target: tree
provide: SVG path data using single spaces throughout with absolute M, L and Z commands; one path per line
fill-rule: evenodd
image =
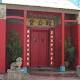
M 69 65 L 67 66 L 71 69 L 72 69 L 75 61 L 75 48 L 72 44 L 70 37 L 68 37 L 65 41 L 65 61 L 68 62 Z
M 11 30 L 8 35 L 8 39 L 7 50 L 7 56 L 8 64 L 9 66 L 12 62 L 17 61 L 15 60 L 19 57 L 21 57 L 22 50 L 21 47 L 20 41 L 20 37 L 19 33 L 15 30 Z

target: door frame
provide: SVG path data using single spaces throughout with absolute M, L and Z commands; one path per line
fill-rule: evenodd
M 44 30 L 48 30 L 49 38 L 49 43 L 48 42 L 49 46 L 49 67 L 53 67 L 54 66 L 54 62 L 53 58 L 54 56 L 54 52 L 50 50 L 52 49 L 50 48 L 54 48 L 50 46 L 52 45 L 49 45 L 54 43 L 52 42 L 50 42 L 51 40 L 51 36 L 55 36 L 53 34 L 54 32 L 52 27 L 44 27 L 40 26 L 42 27 L 27 27 L 27 31 L 26 38 L 26 46 L 28 44 L 30 45 L 26 47 L 27 58 L 26 61 L 28 62 L 26 63 L 27 67 L 31 67 L 31 51 L 30 53 L 31 49 L 30 51 L 31 47 L 31 43 L 30 39 L 31 33 L 31 29 L 35 29 Z M 29 36 L 28 38 L 27 36 L 28 34 Z M 27 41 L 28 39 L 29 41 L 28 43 Z M 29 50 L 28 52 L 27 50 L 28 48 Z M 53 33 L 52 34 L 52 32 L 53 32 Z M 53 53 L 53 54 L 52 55 L 52 53 Z

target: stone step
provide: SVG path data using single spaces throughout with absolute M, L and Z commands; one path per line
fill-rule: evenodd
M 33 67 L 35 68 L 30 68 L 30 71 L 58 71 L 58 69 L 57 68 L 45 67 Z
M 44 76 L 49 76 L 62 77 L 77 77 L 77 75 L 75 71 L 71 71 L 63 72 L 59 72 L 47 71 L 31 71 L 30 74 L 33 75 L 37 75 L 41 76 L 39 75 Z

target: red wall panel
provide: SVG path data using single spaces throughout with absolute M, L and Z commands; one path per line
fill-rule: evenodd
M 5 57 L 6 45 L 6 34 L 5 36 L 6 30 L 6 20 L 4 20 L 0 19 L 0 73 L 4 73 L 5 71 Z
M 58 67 L 61 65 L 61 26 L 57 26 L 55 29 L 55 65 L 53 66 Z

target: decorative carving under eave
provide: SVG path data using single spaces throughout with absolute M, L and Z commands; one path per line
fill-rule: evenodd
M 78 14 L 78 19 L 77 17 L 78 23 L 79 25 L 80 23 L 80 11 Z
M 0 4 L 0 19 L 6 19 L 6 5 Z

